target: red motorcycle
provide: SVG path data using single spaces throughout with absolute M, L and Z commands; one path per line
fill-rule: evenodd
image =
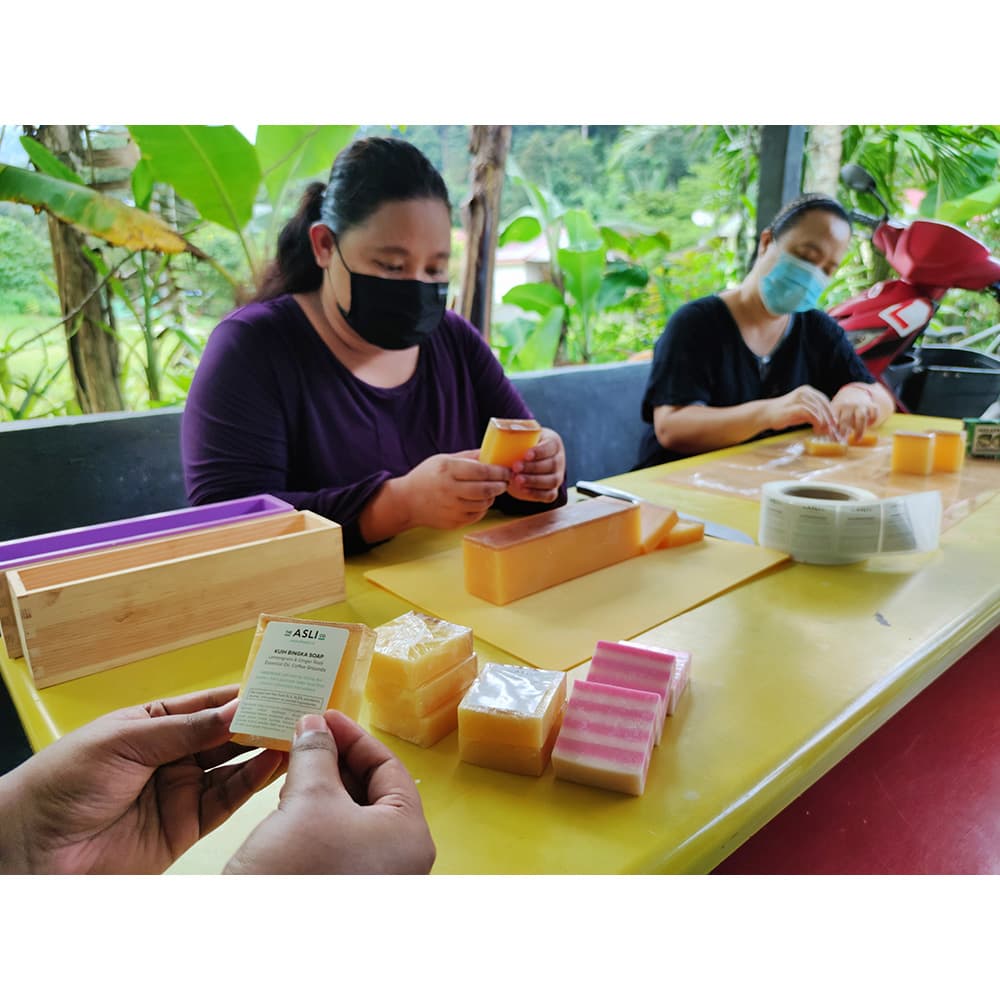
M 846 332 L 868 369 L 892 394 L 900 411 L 910 413 L 915 393 L 906 391 L 905 380 L 926 376 L 930 366 L 922 365 L 919 349 L 912 358 L 910 352 L 940 306 L 943 297 L 951 288 L 986 292 L 1000 300 L 1000 262 L 985 245 L 955 225 L 935 220 L 917 219 L 908 223 L 893 221 L 871 175 L 855 163 L 842 168 L 841 179 L 851 189 L 874 196 L 885 212 L 881 218 L 851 210 L 852 220 L 872 228 L 872 242 L 901 277 L 875 284 L 870 289 L 828 310 Z M 1000 361 L 983 353 L 984 363 L 972 358 L 989 376 L 989 383 L 975 383 L 989 395 L 987 405 L 1000 394 Z M 957 360 L 955 371 L 968 370 L 969 356 L 981 353 L 961 350 L 948 359 L 948 348 L 934 348 L 923 361 Z M 950 416 L 979 416 L 983 406 L 975 413 L 941 413 Z M 963 407 L 975 409 L 978 404 L 967 399 Z M 933 412 L 921 404 L 919 412 Z

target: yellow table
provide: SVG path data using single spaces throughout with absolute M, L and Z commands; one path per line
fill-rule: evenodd
M 438 850 L 437 873 L 707 872 L 1000 623 L 1000 495 L 945 532 L 939 550 L 924 555 L 880 557 L 853 566 L 825 567 L 785 564 L 649 631 L 644 638 L 693 651 L 692 685 L 654 753 L 644 796 L 633 798 L 554 780 L 551 770 L 536 780 L 460 763 L 455 733 L 426 751 L 385 735 L 418 782 Z M 35 749 L 111 708 L 239 680 L 252 632 L 247 631 L 36 692 L 23 662 L 0 657 L 0 668 Z M 350 562 L 347 602 L 311 613 L 314 617 L 380 623 L 406 610 L 404 602 L 364 581 L 365 570 L 455 545 L 454 535 L 419 530 Z M 758 507 L 751 502 L 659 483 L 656 469 L 615 477 L 609 483 L 756 535 Z M 173 872 L 218 872 L 237 845 L 277 801 L 277 785 L 260 793 L 224 825 L 176 862 Z M 888 427 L 954 426 L 954 422 L 896 415 Z M 478 642 L 480 657 L 509 658 Z M 718 455 L 686 460 L 694 465 Z

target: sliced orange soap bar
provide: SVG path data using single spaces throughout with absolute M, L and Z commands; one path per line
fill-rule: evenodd
M 935 434 L 905 431 L 895 431 L 893 437 L 893 446 L 891 462 L 891 472 L 924 475 L 928 475 L 933 471 L 935 451 Z
M 828 437 L 809 437 L 805 443 L 805 450 L 807 454 L 818 456 L 839 456 L 846 455 L 848 450 L 848 444 Z
M 934 447 L 933 472 L 954 473 L 962 469 L 964 462 L 966 447 L 965 433 L 957 431 L 945 431 L 937 430 L 932 432 L 934 436 Z
M 510 419 L 493 417 L 490 421 L 484 436 L 480 451 L 479 459 L 482 463 L 499 465 L 510 468 L 526 454 L 540 439 L 542 429 L 536 420 L 530 419 Z
M 674 509 L 643 501 L 640 505 L 642 552 L 647 553 L 653 551 L 661 545 L 678 521 L 678 514 Z
M 679 520 L 659 545 L 660 548 L 671 548 L 690 544 L 702 540 L 704 536 L 704 523 Z
M 595 498 L 515 520 L 500 526 L 467 533 L 463 539 L 464 583 L 468 593 L 497 605 L 502 605 L 635 556 L 642 552 L 642 528 L 639 504 L 606 497 Z
M 331 707 L 357 720 L 359 714 L 375 641 L 375 632 L 363 624 L 325 622 L 261 614 L 248 656 L 240 688 L 238 708 L 230 727 L 233 742 L 243 745 L 289 751 L 297 720 L 304 714 L 321 714 Z

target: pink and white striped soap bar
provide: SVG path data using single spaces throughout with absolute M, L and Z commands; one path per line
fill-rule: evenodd
M 692 653 L 684 651 L 674 651 L 675 661 L 667 710 L 667 714 L 672 716 L 675 712 L 679 700 L 689 684 Z
M 574 684 L 551 756 L 552 766 L 557 778 L 636 795 L 643 793 L 651 756 L 655 732 L 660 713 L 660 696 L 654 693 L 579 680 Z
M 599 640 L 597 644 L 587 676 L 588 681 L 651 692 L 659 695 L 661 699 L 660 709 L 655 736 L 656 745 L 660 744 L 670 696 L 672 674 L 675 662 L 675 652 L 636 643 Z

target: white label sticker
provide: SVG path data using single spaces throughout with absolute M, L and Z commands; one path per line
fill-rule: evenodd
M 328 626 L 271 621 L 267 625 L 231 726 L 231 732 L 284 740 L 292 740 L 296 722 L 303 714 L 323 713 L 328 705 L 349 635 L 349 630 Z
M 897 304 L 880 311 L 879 316 L 893 328 L 900 337 L 904 337 L 910 333 L 926 324 L 932 316 L 933 312 L 931 304 L 925 299 L 914 299 L 904 304 Z

